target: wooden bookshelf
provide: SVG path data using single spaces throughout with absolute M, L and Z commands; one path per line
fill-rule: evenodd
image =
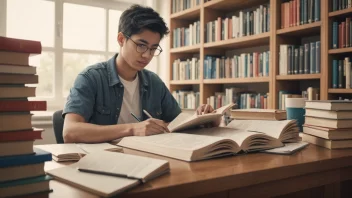
M 200 63 L 200 75 L 199 80 L 181 81 L 170 81 L 169 86 L 171 91 L 186 87 L 184 88 L 196 87 L 200 93 L 200 102 L 205 104 L 207 96 L 208 97 L 219 91 L 224 91 L 224 87 L 256 87 L 264 86 L 268 92 L 270 100 L 269 108 L 278 108 L 278 99 L 280 90 L 287 90 L 297 91 L 297 87 L 302 91 L 305 84 L 313 83 L 318 85 L 320 90 L 320 99 L 325 100 L 335 98 L 339 94 L 352 93 L 351 89 L 330 89 L 331 85 L 331 74 L 332 60 L 330 56 L 348 53 L 352 53 L 352 47 L 339 49 L 329 49 L 329 43 L 331 43 L 331 17 L 344 16 L 352 13 L 351 8 L 334 12 L 329 12 L 329 7 L 332 0 L 321 0 L 320 5 L 320 21 L 292 27 L 281 29 L 281 3 L 287 2 L 283 0 L 212 0 L 205 3 L 201 0 L 200 5 L 196 7 L 177 13 L 170 14 L 171 34 L 174 28 L 185 27 L 190 20 L 193 21 L 200 20 L 200 33 L 201 43 L 197 45 L 172 49 L 170 51 L 170 80 L 172 76 L 172 62 L 178 58 L 189 58 L 195 53 L 199 53 Z M 227 56 L 229 51 L 245 51 L 242 53 L 249 53 L 245 50 L 264 47 L 270 51 L 269 72 L 269 77 L 262 77 L 219 79 L 204 79 L 203 72 L 204 59 L 205 55 L 212 54 Z M 270 3 L 270 31 L 264 33 L 213 42 L 205 42 L 206 33 L 204 29 L 209 21 L 213 21 L 219 17 L 223 18 L 228 17 L 241 10 L 246 10 Z M 319 74 L 307 74 L 279 75 L 279 53 L 280 45 L 302 45 L 301 37 L 317 37 L 320 41 L 321 58 L 320 63 L 321 70 Z M 170 39 L 170 46 L 172 46 L 172 39 Z
M 170 18 L 172 19 L 176 19 L 181 20 L 181 19 L 190 20 L 194 19 L 199 18 L 200 10 L 201 10 L 201 6 L 199 4 L 198 6 L 191 8 L 175 13 L 171 14 Z
M 250 47 L 267 44 L 268 45 L 269 44 L 270 34 L 269 32 L 265 33 L 264 33 L 256 35 L 246 36 L 238 38 L 234 38 L 220 41 L 207 43 L 204 44 L 204 48 L 237 48 Z
M 320 20 L 319 22 L 315 22 L 313 23 L 296 26 L 291 27 L 277 30 L 277 34 L 280 35 L 297 36 L 313 35 L 320 32 L 321 24 Z
M 351 15 L 352 11 L 352 8 L 349 8 L 345 9 L 332 12 L 329 13 L 329 17 L 345 16 L 350 15 Z
M 270 80 L 270 78 L 268 77 L 251 77 L 249 78 L 233 78 L 215 79 L 204 79 L 203 82 L 205 84 L 228 84 L 245 83 L 256 83 L 269 82 Z
M 292 75 L 278 75 L 276 76 L 276 80 L 304 80 L 315 79 L 319 79 L 321 78 L 321 74 L 294 74 Z
M 241 0 L 212 0 L 207 2 L 205 2 L 203 7 L 212 9 L 217 10 L 227 11 L 243 9 L 250 7 L 251 7 L 254 5 L 259 5 L 257 4 L 268 2 L 268 0 L 251 0 L 247 1 Z
M 341 88 L 337 89 L 332 89 L 332 88 L 328 90 L 328 93 L 335 94 L 352 94 L 352 89 L 345 89 Z
M 186 46 L 175 48 L 170 49 L 170 52 L 173 53 L 199 53 L 201 46 L 202 45 L 199 44 L 191 46 Z
M 329 54 L 339 54 L 348 53 L 352 53 L 352 47 L 347 47 L 349 48 L 345 48 L 331 49 L 329 50 Z
M 170 83 L 172 85 L 197 85 L 201 83 L 201 81 L 199 80 L 171 80 Z

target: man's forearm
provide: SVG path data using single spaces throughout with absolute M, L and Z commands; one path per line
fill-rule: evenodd
M 87 123 L 81 122 L 73 122 L 69 123 L 65 123 L 63 135 L 65 143 L 94 143 L 110 141 L 116 139 L 127 136 L 132 136 L 133 132 L 132 124 L 128 124 L 108 125 L 104 126 Z

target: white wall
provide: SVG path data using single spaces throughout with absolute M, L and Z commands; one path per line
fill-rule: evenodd
M 158 74 L 161 79 L 167 84 L 168 84 L 169 80 L 169 74 L 168 76 L 170 64 L 169 63 L 169 57 L 170 59 L 169 52 L 170 47 L 169 42 L 170 38 L 170 34 L 164 38 L 161 42 L 161 46 L 163 50 L 163 51 L 158 58 Z M 170 27 L 169 11 L 170 9 L 170 1 L 166 0 L 156 0 L 156 4 L 155 8 L 157 12 L 158 12 L 167 24 L 168 27 Z

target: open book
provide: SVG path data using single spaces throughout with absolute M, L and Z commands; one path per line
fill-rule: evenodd
M 110 197 L 134 187 L 138 185 L 142 182 L 146 182 L 154 178 L 166 173 L 170 170 L 168 161 L 133 155 L 102 151 L 88 154 L 78 162 L 72 165 L 59 168 L 47 171 L 48 174 L 61 181 L 104 197 Z
M 123 152 L 123 148 L 107 143 L 87 144 L 81 143 L 77 144 L 73 143 L 69 143 L 65 144 L 57 144 L 37 145 L 33 146 L 51 153 L 52 155 L 53 160 L 60 162 L 65 161 L 77 161 L 81 159 L 81 157 L 85 156 L 86 154 L 91 153 L 102 151 Z
M 270 149 L 284 146 L 283 142 L 296 142 L 300 140 L 298 129 L 294 120 L 282 121 L 267 121 L 255 120 L 251 121 L 243 120 L 234 120 L 226 127 L 201 128 L 184 130 L 181 132 L 176 132 L 150 136 L 144 137 L 130 136 L 132 137 L 125 137 L 117 144 L 120 146 L 143 151 L 165 156 L 186 161 L 194 161 L 201 160 L 223 156 L 236 154 L 241 152 L 250 152 Z
M 195 128 L 208 123 L 211 123 L 220 119 L 226 111 L 230 109 L 231 107 L 235 105 L 236 104 L 231 103 L 215 110 L 213 113 L 211 113 L 199 115 L 196 113 L 189 117 L 189 113 L 180 113 L 173 121 L 169 123 L 168 128 L 170 132 L 172 132 L 181 131 L 186 129 Z

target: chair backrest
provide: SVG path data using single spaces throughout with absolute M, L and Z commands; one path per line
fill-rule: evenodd
M 56 140 L 57 144 L 62 144 L 64 143 L 63 136 L 63 129 L 64 119 L 62 118 L 62 114 L 63 110 L 58 110 L 60 111 L 56 111 L 53 115 L 53 126 Z

